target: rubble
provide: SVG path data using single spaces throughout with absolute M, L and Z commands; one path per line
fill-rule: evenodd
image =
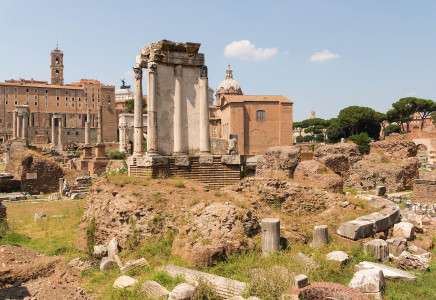
M 119 277 L 114 281 L 113 288 L 118 289 L 126 288 L 132 286 L 139 283 L 138 282 L 136 279 L 124 275 Z
M 256 176 L 261 177 L 278 177 L 280 178 L 285 177 L 292 178 L 295 170 L 297 166 L 301 160 L 301 149 L 297 147 L 291 146 L 280 146 L 268 148 L 266 153 L 258 158 L 256 165 Z
M 341 266 L 347 263 L 349 259 L 349 255 L 342 251 L 334 251 L 332 252 L 331 252 L 326 255 L 326 259 L 329 261 L 332 261 L 339 262 Z
M 371 262 L 364 261 L 355 266 L 355 271 L 363 270 L 368 269 L 373 269 L 382 270 L 385 278 L 394 279 L 415 280 L 417 279 L 417 277 L 409 273 L 402 270 L 387 266 L 382 264 Z
M 363 293 L 376 299 L 381 299 L 381 293 L 383 289 L 384 285 L 384 275 L 382 270 L 374 269 L 369 269 L 365 270 L 360 270 L 355 273 L 349 284 L 349 286 Z
M 357 145 L 350 143 L 346 143 L 344 144 L 322 145 L 315 147 L 314 155 L 314 159 L 318 161 L 322 164 L 329 168 L 344 179 L 348 177 L 351 167 L 357 162 L 362 159 L 362 155 L 361 155 Z

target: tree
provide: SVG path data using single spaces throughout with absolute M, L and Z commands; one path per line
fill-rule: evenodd
M 129 99 L 125 101 L 125 106 L 128 113 L 133 113 L 134 111 L 134 99 Z M 147 105 L 145 99 L 143 99 L 143 113 L 147 113 Z
M 409 132 L 410 123 L 413 119 L 413 114 L 418 111 L 418 107 L 417 98 L 413 97 L 405 97 L 407 98 L 402 98 L 396 102 L 392 104 L 393 109 L 387 113 L 388 117 L 391 122 L 396 122 L 400 123 L 402 128 L 404 132 Z
M 301 124 L 302 128 L 305 128 L 304 132 L 306 133 L 310 133 L 314 139 L 316 134 L 324 133 L 325 130 L 329 125 L 330 124 L 328 120 L 326 120 L 319 118 L 314 118 L 312 119 L 307 119 L 302 121 Z
M 296 138 L 296 142 L 299 143 L 305 142 L 304 141 L 304 137 L 302 136 L 297 136 Z
M 314 138 L 310 135 L 307 135 L 303 137 L 304 142 L 309 142 L 313 141 Z
M 370 146 L 369 145 L 370 141 L 369 136 L 366 132 L 362 132 L 361 134 L 355 135 L 349 137 L 348 140 L 352 141 L 358 145 L 359 150 L 361 153 L 362 154 L 368 154 L 370 150 Z
M 436 111 L 436 104 L 433 100 L 427 99 L 416 99 L 417 109 L 417 110 L 420 114 L 421 118 L 421 129 L 422 131 L 425 122 L 425 118 L 431 114 L 431 113 Z
M 378 139 L 381 127 L 380 122 L 381 115 L 374 110 L 370 108 L 366 107 L 354 106 L 350 106 L 341 110 L 337 118 L 340 125 L 345 132 L 346 136 L 355 135 L 364 132 L 368 133 L 369 136 L 375 139 Z
M 340 138 L 345 138 L 346 136 L 345 132 L 342 127 L 337 120 L 334 120 L 328 128 L 327 127 L 326 133 L 328 138 L 331 142 L 336 143 L 340 141 L 342 139 Z
M 325 138 L 324 134 L 322 133 L 320 133 L 315 136 L 315 141 L 318 142 L 324 142 Z
M 293 127 L 295 130 L 296 128 L 299 133 L 299 136 L 303 135 L 302 134 L 303 129 L 302 124 L 302 122 L 293 122 Z
M 391 124 L 387 126 L 383 130 L 385 136 L 388 136 L 392 133 L 401 133 L 402 131 L 400 126 L 396 124 Z

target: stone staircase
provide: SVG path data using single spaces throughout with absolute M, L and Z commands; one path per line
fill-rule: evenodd
M 71 199 L 81 199 L 85 197 L 88 193 L 91 185 L 92 183 L 92 177 L 88 176 L 82 176 L 77 178 L 71 188 L 70 187 L 69 195 Z

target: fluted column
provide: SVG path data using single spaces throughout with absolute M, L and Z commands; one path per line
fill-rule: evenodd
M 154 62 L 149 62 L 148 65 L 148 107 L 147 105 L 148 111 L 148 116 L 147 139 L 147 155 L 158 155 L 157 130 L 157 123 L 156 100 L 156 80 L 157 80 L 156 76 L 157 64 Z
M 173 139 L 174 143 L 173 154 L 177 155 L 178 154 L 182 154 L 184 150 L 183 143 L 183 132 L 182 99 L 182 70 L 183 70 L 181 65 L 177 65 L 175 68 L 175 83 L 174 106 L 174 115 L 173 130 L 174 128 L 173 135 L 174 135 Z
M 17 137 L 21 137 L 22 131 L 21 127 L 22 125 L 22 115 L 23 114 L 19 113 L 17 119 Z
M 91 110 L 89 107 L 87 110 L 85 126 L 85 146 L 90 146 L 91 144 L 91 134 L 90 130 L 91 126 Z
M 201 66 L 200 73 L 200 78 L 199 80 L 201 93 L 200 96 L 200 153 L 210 153 L 210 143 L 209 120 L 209 116 L 208 93 L 208 81 L 207 66 Z
M 98 144 L 102 144 L 103 142 L 103 128 L 102 130 L 103 125 L 102 108 L 102 106 L 100 105 L 98 105 L 98 137 L 97 142 Z
M 22 138 L 28 138 L 28 115 L 27 113 L 23 113 L 22 118 Z
M 13 111 L 13 115 L 12 128 L 12 137 L 13 139 L 17 138 L 17 111 Z
M 58 148 L 61 152 L 63 150 L 62 139 L 62 134 L 63 120 L 63 116 L 60 116 L 62 117 L 58 119 Z
M 143 153 L 143 128 L 142 124 L 143 120 L 143 114 L 142 91 L 142 83 L 143 71 L 140 66 L 133 67 L 135 79 L 135 86 L 134 93 L 135 91 L 134 100 L 134 133 L 133 156 L 141 156 Z

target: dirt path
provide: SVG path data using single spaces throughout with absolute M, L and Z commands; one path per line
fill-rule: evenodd
M 60 257 L 49 257 L 42 255 L 23 247 L 12 245 L 0 245 L 0 299 L 70 299 L 85 300 L 93 298 L 80 288 L 80 270 L 69 268 L 62 262 Z

